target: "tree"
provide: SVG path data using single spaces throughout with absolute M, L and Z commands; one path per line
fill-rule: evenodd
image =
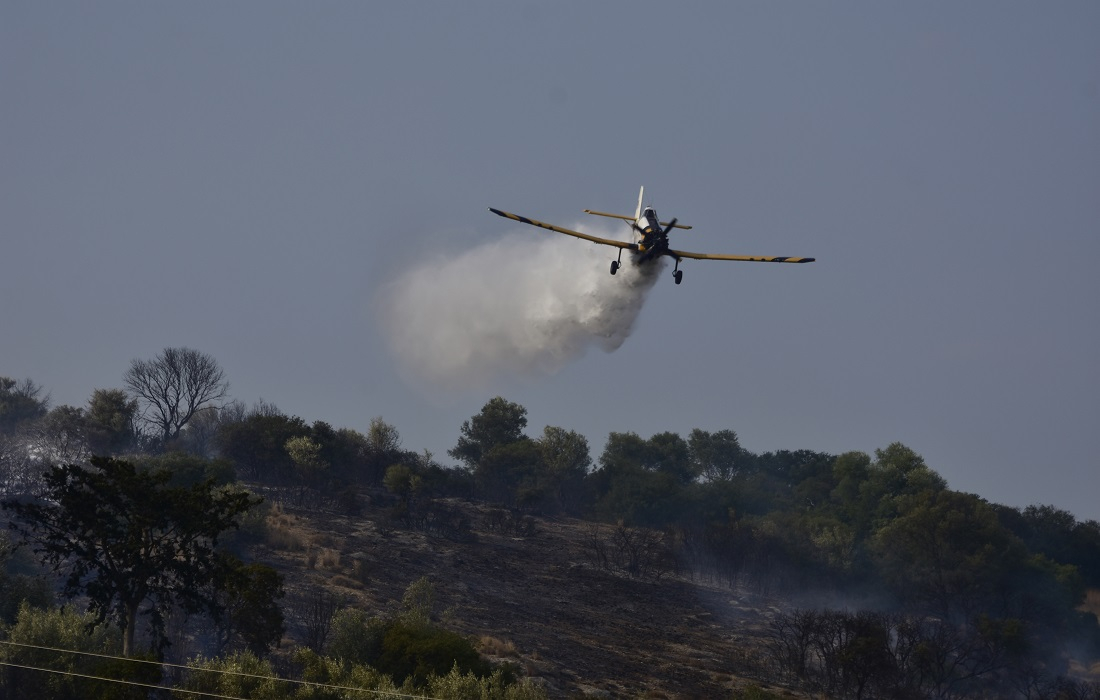
M 876 449 L 874 461 L 864 452 L 850 452 L 839 455 L 832 463 L 830 476 L 833 483 L 828 499 L 836 509 L 838 516 L 851 525 L 860 541 L 868 536 L 876 523 L 889 521 L 898 515 L 898 508 L 904 499 L 923 492 L 937 492 L 946 489 L 946 481 L 925 464 L 921 456 L 903 444 L 895 442 L 884 449 Z
M 498 396 L 486 403 L 478 414 L 462 424 L 458 442 L 454 448 L 448 451 L 451 456 L 465 463 L 469 469 L 476 470 L 483 456 L 496 447 L 518 441 L 524 437 L 523 432 L 527 425 L 526 410 L 523 406 L 506 400 Z
M 423 487 L 423 479 L 411 468 L 404 464 L 394 464 L 388 468 L 383 479 L 383 485 L 391 492 L 398 496 L 404 507 L 408 507 L 410 499 L 418 493 Z
M 227 395 L 228 387 L 223 371 L 212 356 L 189 348 L 165 348 L 159 356 L 151 360 L 133 360 L 124 377 L 125 384 L 144 405 L 143 420 L 158 431 L 164 443 L 176 438 L 199 409 L 216 403 Z
M 25 603 L 19 607 L 15 622 L 6 631 L 6 640 L 18 645 L 0 645 L 0 670 L 0 697 L 16 700 L 38 700 L 45 698 L 70 700 L 92 697 L 106 685 L 67 674 L 76 674 L 105 676 L 107 662 L 98 656 L 118 654 L 120 643 L 117 631 L 103 628 L 89 629 L 95 618 L 91 613 L 80 614 L 70 607 L 35 608 Z M 49 673 L 21 668 L 20 666 L 55 669 L 59 673 Z M 67 649 L 78 653 L 59 654 L 41 647 Z
M 23 430 L 31 450 L 45 461 L 60 462 L 84 462 L 90 455 L 91 442 L 90 438 L 91 430 L 87 417 L 83 409 L 66 405 L 62 405 L 51 410 L 44 416 L 30 424 Z
M 537 445 L 522 433 L 527 424 L 526 409 L 522 406 L 496 396 L 484 405 L 480 413 L 463 423 L 458 444 L 448 452 L 451 456 L 464 462 L 472 472 L 479 488 L 488 499 L 510 502 L 514 499 L 516 486 L 537 467 L 540 463 Z
M 328 472 L 329 462 L 322 457 L 322 446 L 307 436 L 297 436 L 287 440 L 285 448 L 295 466 L 299 478 L 305 485 L 315 485 Z
M 172 486 L 189 487 L 206 482 L 211 482 L 214 486 L 219 487 L 234 483 L 236 479 L 232 463 L 225 459 L 210 459 L 200 456 L 183 452 L 170 452 L 165 454 L 151 455 L 137 455 L 134 460 L 138 467 L 144 470 L 167 471 L 171 476 L 168 484 Z
M 401 442 L 399 433 L 395 426 L 384 422 L 383 417 L 379 416 L 371 419 L 367 437 L 369 449 L 374 452 L 381 453 L 395 453 L 401 450 Z
M 538 489 L 529 490 L 522 488 L 524 484 L 534 484 L 541 462 L 538 445 L 532 440 L 524 435 L 521 439 L 495 446 L 483 454 L 474 473 L 475 480 L 485 498 L 514 506 L 518 499 L 524 505 L 534 505 L 542 498 L 542 492 Z
M 224 424 L 217 433 L 216 444 L 222 456 L 231 460 L 242 478 L 256 479 L 286 483 L 291 483 L 295 473 L 295 465 L 286 449 L 287 442 L 292 438 L 309 435 L 310 429 L 301 418 L 287 416 L 280 413 L 254 411 L 241 421 Z
M 27 439 L 20 435 L 6 435 L 0 432 L 0 493 L 7 496 L 36 493 L 41 487 L 42 466 L 40 462 L 28 447 Z
M 49 407 L 49 394 L 43 395 L 43 388 L 29 379 L 19 382 L 11 378 L 0 376 L 0 433 L 10 432 L 19 424 L 26 421 L 33 420 L 45 415 Z
M 597 498 L 597 510 L 607 519 L 623 519 L 627 524 L 661 526 L 670 522 L 685 485 L 681 478 L 684 472 L 679 469 L 665 467 L 685 464 L 677 460 L 668 461 L 667 454 L 686 456 L 686 447 L 681 453 L 676 442 L 668 437 L 675 434 L 662 433 L 647 441 L 633 432 L 621 433 L 611 432 L 599 460 L 600 468 L 589 476 Z
M 946 490 L 928 490 L 899 498 L 900 514 L 877 530 L 872 540 L 872 548 L 881 574 L 904 602 L 925 606 L 928 611 L 948 620 L 966 620 L 982 610 L 1008 579 L 1024 568 L 1026 549 L 1021 542 L 1001 526 L 992 508 L 977 496 Z
M 537 441 L 541 455 L 543 480 L 549 495 L 558 507 L 573 508 L 579 506 L 583 481 L 591 464 L 591 460 L 587 438 L 573 431 L 551 426 L 545 426 L 542 437 Z
M 722 430 L 712 433 L 698 429 L 693 429 L 688 440 L 689 452 L 693 470 L 709 482 L 720 481 L 729 481 L 743 473 L 748 467 L 751 460 L 750 456 L 740 445 L 736 433 L 731 430 Z
M 213 698 L 242 698 L 270 700 L 291 700 L 295 694 L 287 688 L 287 683 L 278 677 L 269 660 L 261 659 L 251 652 L 245 651 L 209 659 L 197 658 L 189 663 L 189 668 L 178 688 L 172 692 L 172 697 L 178 700 L 190 700 L 202 697 Z M 311 694 L 311 697 L 329 698 L 327 694 Z
M 276 601 L 284 595 L 282 576 L 270 566 L 257 563 L 245 564 L 231 555 L 222 555 L 226 574 L 221 590 L 216 593 L 223 611 L 218 620 L 218 636 L 219 654 L 232 645 L 242 646 L 257 656 L 263 656 L 280 641 L 285 630 L 283 614 Z
M 134 444 L 136 436 L 136 419 L 138 408 L 138 401 L 127 396 L 123 389 L 96 389 L 89 400 L 86 412 L 90 433 L 89 437 L 92 453 L 100 455 L 112 455 L 126 450 Z
M 340 431 L 348 433 L 343 441 L 345 445 L 351 446 L 357 443 L 361 446 L 361 456 L 356 459 L 348 460 L 349 466 L 355 469 L 354 473 L 349 472 L 349 476 L 353 476 L 355 481 L 362 481 L 375 484 L 380 483 L 384 476 L 388 467 L 404 459 L 399 432 L 395 426 L 385 422 L 380 416 L 371 419 L 367 434 L 364 436 L 354 431 Z
M 206 406 L 198 410 L 180 435 L 179 448 L 189 453 L 204 457 L 216 456 L 215 441 L 217 434 L 221 427 L 235 421 L 241 420 L 246 413 L 244 405 L 238 401 L 233 401 L 222 406 Z
M 246 492 L 215 488 L 210 481 L 188 487 L 169 486 L 171 475 L 165 470 L 143 471 L 127 461 L 93 456 L 90 468 L 73 465 L 50 468 L 45 475 L 45 495 L 41 500 L 5 501 L 2 506 L 16 516 L 12 526 L 54 570 L 65 570 L 64 591 L 67 596 L 86 595 L 98 623 L 112 617 L 124 632 L 123 654 L 132 654 L 139 613 L 149 613 L 155 640 L 164 644 L 164 615 L 171 605 L 179 603 L 186 613 L 218 611 L 217 602 L 208 594 L 208 581 L 221 579 L 222 571 L 215 552 L 220 534 L 236 526 L 240 516 L 260 501 Z
M 699 472 L 695 471 L 690 460 L 688 443 L 678 434 L 668 431 L 652 435 L 648 442 L 649 462 L 646 467 L 655 471 L 668 474 L 675 478 L 679 482 L 686 484 L 692 482 L 699 476 Z
M 25 604 L 35 608 L 46 608 L 54 603 L 54 592 L 48 582 L 40 575 L 41 571 L 28 552 L 16 548 L 7 532 L 0 532 L 0 626 L 13 623 L 20 608 Z

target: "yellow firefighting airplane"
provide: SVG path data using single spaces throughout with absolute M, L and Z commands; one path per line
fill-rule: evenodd
M 635 216 L 613 214 L 585 209 L 584 213 L 624 220 L 629 224 L 635 235 L 635 242 L 626 242 L 602 238 L 520 216 L 490 207 L 491 212 L 506 218 L 619 249 L 618 259 L 611 262 L 610 273 L 614 276 L 621 265 L 622 250 L 626 249 L 632 251 L 635 263 L 641 264 L 667 255 L 676 260 L 673 274 L 676 285 L 681 283 L 683 272 L 677 269 L 682 258 L 712 260 L 799 263 L 815 262 L 815 258 L 801 257 L 772 257 L 695 253 L 670 249 L 668 235 L 673 228 L 689 230 L 693 227 L 678 224 L 675 217 L 669 222 L 660 222 L 652 207 L 643 207 L 644 186 L 640 191 Z

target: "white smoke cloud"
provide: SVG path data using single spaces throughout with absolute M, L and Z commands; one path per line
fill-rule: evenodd
M 392 352 L 410 373 L 437 386 L 459 389 L 479 387 L 491 378 L 502 376 L 544 376 L 553 374 L 594 346 L 611 353 L 628 338 L 646 297 L 664 265 L 662 261 L 639 268 L 628 262 L 629 253 L 624 251 L 622 266 L 616 276 L 609 275 L 610 260 L 617 255 L 616 249 L 534 231 L 514 233 L 447 258 L 421 263 L 401 274 L 381 295 L 380 314 Z

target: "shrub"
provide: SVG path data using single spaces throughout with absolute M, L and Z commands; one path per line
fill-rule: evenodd
M 95 616 L 90 613 L 78 613 L 69 607 L 37 609 L 24 602 L 19 610 L 15 623 L 8 631 L 7 640 L 13 643 L 100 654 L 118 654 L 121 649 L 121 635 L 117 629 L 101 625 L 93 627 Z M 72 698 L 143 697 L 143 693 L 117 684 L 6 666 L 0 680 L 0 697 L 16 700 L 65 699 Z M 78 654 L 66 654 L 43 649 L 1 645 L 0 661 L 10 664 L 53 669 L 59 671 L 156 683 L 160 676 L 159 667 L 137 663 L 115 662 Z
M 179 700 L 190 700 L 196 697 L 191 691 L 222 696 L 260 700 L 279 700 L 292 697 L 288 684 L 277 679 L 271 664 L 248 651 L 214 659 L 198 659 L 189 664 L 190 671 L 184 681 L 172 695 Z
M 499 670 L 486 677 L 479 677 L 473 674 L 463 674 L 456 665 L 445 675 L 437 675 L 429 677 L 424 692 L 431 697 L 441 700 L 465 700 L 469 698 L 478 698 L 486 700 L 544 700 L 547 696 L 544 690 L 527 681 L 516 682 L 505 671 Z
M 329 649 L 329 653 L 340 661 L 356 664 L 372 665 L 382 653 L 382 642 L 388 625 L 384 621 L 371 617 L 361 610 L 345 609 L 337 612 L 333 619 Z
M 469 641 L 456 633 L 444 629 L 394 622 L 386 630 L 382 643 L 382 651 L 375 665 L 381 672 L 391 675 L 395 683 L 400 685 L 410 678 L 415 687 L 421 687 L 425 685 L 430 675 L 446 675 L 453 667 L 465 674 L 471 673 L 479 678 L 487 676 L 492 672 L 490 666 L 478 653 Z

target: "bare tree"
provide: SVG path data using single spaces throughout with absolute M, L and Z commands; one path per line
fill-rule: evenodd
M 301 629 L 305 645 L 318 654 L 322 653 L 332 628 L 333 619 L 337 611 L 341 609 L 345 603 L 343 598 L 321 589 L 317 589 L 312 591 L 307 599 L 302 602 L 299 612 L 299 625 Z
M 212 356 L 189 348 L 166 348 L 153 360 L 133 360 L 124 377 L 125 384 L 143 405 L 142 420 L 157 430 L 165 442 L 177 438 L 181 430 L 202 407 L 213 405 L 228 394 L 228 386 L 223 371 Z

